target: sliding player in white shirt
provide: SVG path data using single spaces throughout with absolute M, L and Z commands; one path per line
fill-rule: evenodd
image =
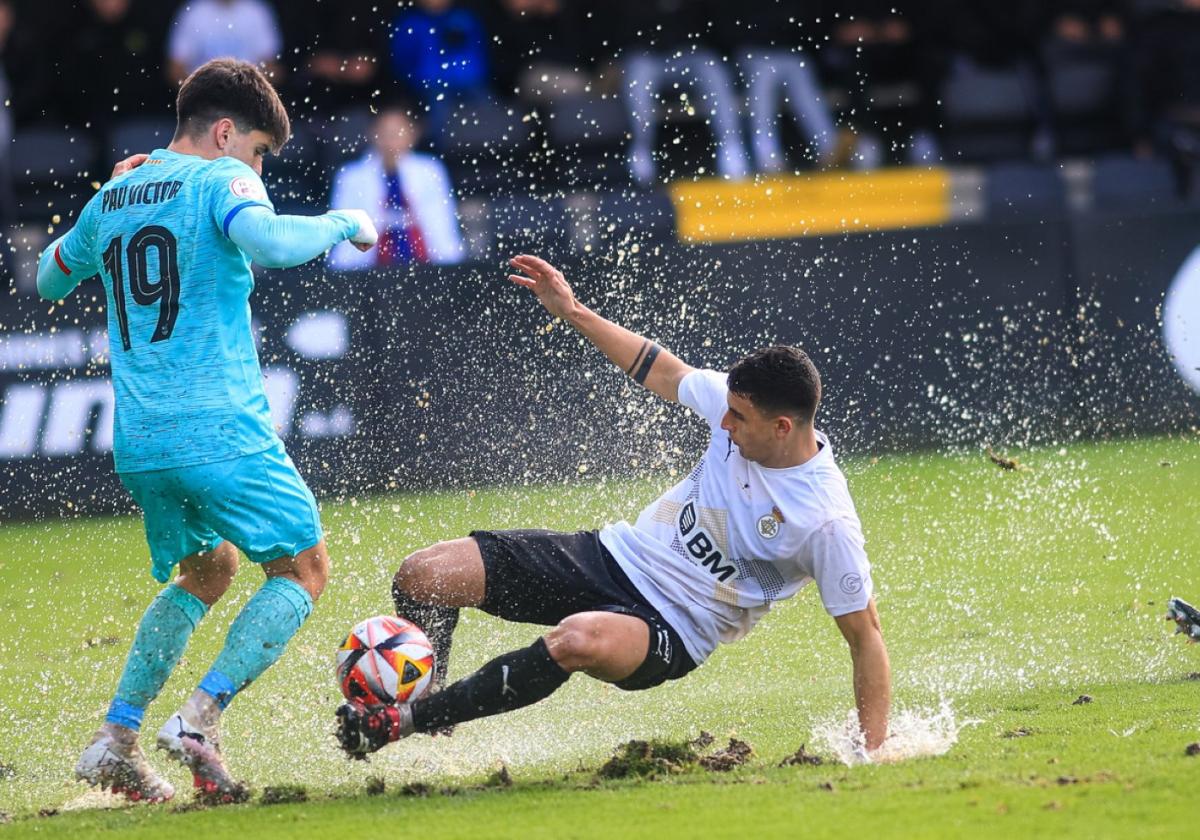
M 826 436 L 813 426 L 822 388 L 817 370 L 804 352 L 784 345 L 761 349 L 735 363 L 728 374 L 692 368 L 659 346 L 605 319 L 578 302 L 560 271 L 538 257 L 514 257 L 511 281 L 532 291 L 549 313 L 568 322 L 639 383 L 660 396 L 687 405 L 709 424 L 712 438 L 703 457 L 689 475 L 643 511 L 634 524 L 620 522 L 592 532 L 481 531 L 419 551 L 405 559 L 394 577 L 393 593 L 398 613 L 424 627 L 436 650 L 436 684 L 444 683 L 452 633 L 461 607 L 474 607 L 507 620 L 554 626 L 531 646 L 499 656 L 467 677 L 411 704 L 372 707 L 349 702 L 338 709 L 338 736 L 344 751 L 359 757 L 416 732 L 441 732 L 465 721 L 530 705 L 547 697 L 578 670 L 627 690 L 646 689 L 685 675 L 704 661 L 719 644 L 741 640 L 776 601 L 787 598 L 815 579 L 824 605 L 847 641 L 853 662 L 855 698 L 866 751 L 879 748 L 887 734 L 891 679 L 859 520 Z

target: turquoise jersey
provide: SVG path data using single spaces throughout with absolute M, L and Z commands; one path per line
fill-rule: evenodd
M 216 462 L 265 450 L 279 440 L 272 425 L 251 325 L 250 295 L 254 286 L 250 258 L 229 237 L 229 225 L 244 209 L 260 205 L 274 211 L 259 176 L 248 166 L 230 156 L 212 160 L 159 149 L 141 166 L 107 183 L 89 202 L 54 256 L 63 272 L 98 272 L 105 287 L 112 377 L 115 395 L 114 456 L 117 472 L 132 473 Z

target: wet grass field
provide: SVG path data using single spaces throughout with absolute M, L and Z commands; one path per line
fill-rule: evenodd
M 388 582 L 399 559 L 415 548 L 480 527 L 591 528 L 615 518 L 631 518 L 672 479 L 365 498 L 322 506 L 335 568 L 326 595 L 279 665 L 234 702 L 224 720 L 225 749 L 232 769 L 256 789 L 253 803 L 216 809 L 192 809 L 187 775 L 150 753 L 181 790 L 174 803 L 126 808 L 71 782 L 72 765 L 110 700 L 137 620 L 155 591 L 138 519 L 128 517 L 0 527 L 0 810 L 12 818 L 0 835 L 272 837 L 411 833 L 427 837 L 740 836 L 963 836 L 1146 836 L 1172 830 L 1194 817 L 1200 757 L 1186 754 L 1200 732 L 1200 649 L 1172 636 L 1162 614 L 1171 594 L 1200 602 L 1200 436 L 1050 447 L 1017 453 L 1023 469 L 1003 470 L 980 453 L 859 458 L 844 463 L 865 529 L 894 673 L 895 705 L 909 725 L 952 745 L 943 755 L 869 766 L 847 766 L 837 760 L 838 734 L 852 703 L 847 649 L 811 588 L 771 612 L 745 641 L 722 649 L 687 680 L 632 695 L 578 676 L 540 706 L 462 726 L 452 738 L 417 737 L 387 748 L 365 764 L 345 761 L 332 740 L 334 651 L 355 621 L 390 609 Z M 647 779 L 600 779 L 595 771 L 629 739 L 690 740 L 704 729 L 722 746 L 735 736 L 755 750 L 747 762 L 725 773 L 690 765 Z M 146 716 L 151 735 L 208 669 L 229 623 L 258 585 L 261 575 L 247 563 L 232 591 L 199 628 L 177 673 Z M 457 638 L 452 676 L 533 638 L 537 630 L 466 612 Z M 824 763 L 778 766 L 802 745 Z M 306 800 L 262 805 L 264 791 L 285 786 L 274 798 Z

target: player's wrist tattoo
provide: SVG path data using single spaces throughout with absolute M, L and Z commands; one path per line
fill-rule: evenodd
M 661 350 L 661 347 L 655 343 L 646 342 L 651 345 L 646 351 L 641 363 L 636 372 L 632 374 L 634 381 L 640 385 L 644 384 L 646 379 L 657 356 Z

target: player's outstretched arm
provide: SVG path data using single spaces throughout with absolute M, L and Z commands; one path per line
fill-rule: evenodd
M 677 402 L 679 382 L 693 369 L 671 353 L 649 340 L 602 317 L 578 301 L 562 273 L 546 261 L 534 256 L 522 255 L 513 258 L 509 263 L 519 274 L 509 274 L 509 280 L 531 290 L 549 313 L 569 323 L 637 382 L 659 396 Z
M 260 266 L 268 268 L 284 268 L 300 265 L 317 257 L 344 240 L 349 240 L 361 250 L 367 250 L 375 244 L 379 236 L 370 217 L 363 210 L 334 210 L 319 216 L 278 215 L 264 204 L 240 209 L 228 224 L 228 236 Z
M 866 609 L 838 616 L 835 620 L 849 646 L 853 662 L 854 688 L 860 725 L 865 736 L 865 746 L 869 752 L 881 746 L 887 735 L 891 693 L 891 679 L 890 664 L 873 598 Z

